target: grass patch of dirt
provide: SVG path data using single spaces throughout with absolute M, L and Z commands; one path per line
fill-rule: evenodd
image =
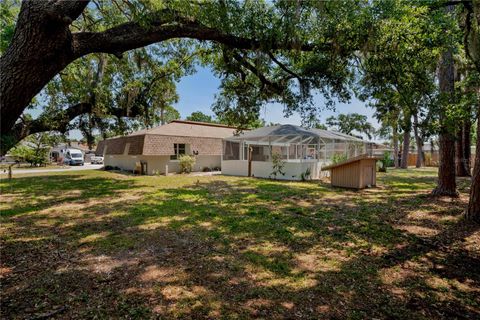
M 356 191 L 333 188 L 320 182 L 284 182 L 240 177 L 208 176 L 140 177 L 100 171 L 86 171 L 29 175 L 1 181 L 0 214 L 0 286 L 0 318 L 123 318 L 134 319 L 157 318 L 237 318 L 241 319 L 260 318 L 276 319 L 295 318 L 374 318 L 443 319 L 480 317 L 480 226 L 464 222 L 461 217 L 468 200 L 469 179 L 459 179 L 460 198 L 454 199 L 429 197 L 436 180 L 436 169 L 391 170 L 378 176 L 378 188 Z

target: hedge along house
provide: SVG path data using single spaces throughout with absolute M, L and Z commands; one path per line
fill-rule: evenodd
M 280 159 L 284 174 L 277 174 L 275 178 L 287 180 L 318 179 L 322 177 L 322 167 L 340 161 L 366 154 L 374 154 L 375 143 L 366 141 L 352 136 L 337 132 L 318 129 L 307 129 L 292 125 L 279 125 L 256 129 L 239 135 L 226 138 L 223 143 L 222 173 L 227 175 L 250 176 L 267 178 L 273 176 L 275 158 Z
M 165 174 L 179 171 L 179 164 L 178 157 L 183 154 L 195 156 L 196 160 L 194 171 L 201 171 L 207 168 L 212 169 L 221 167 L 222 142 L 223 138 L 231 136 L 236 132 L 236 128 L 223 125 L 190 121 L 175 120 L 167 124 L 147 130 L 139 131 L 126 136 L 107 139 L 100 142 L 97 147 L 96 154 L 104 156 L 104 166 L 117 167 L 123 170 L 134 171 L 139 165 L 143 166 L 145 174 Z

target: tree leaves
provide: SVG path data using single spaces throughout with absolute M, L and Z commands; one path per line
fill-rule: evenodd
M 367 121 L 367 116 L 356 113 L 351 113 L 349 114 L 340 114 L 336 117 L 332 116 L 326 119 L 326 124 L 330 127 L 332 127 L 338 131 L 347 134 L 351 135 L 360 134 L 365 134 L 371 140 L 375 133 L 375 129 L 372 124 Z

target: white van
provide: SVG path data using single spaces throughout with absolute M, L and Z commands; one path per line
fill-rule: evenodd
M 62 152 L 64 159 L 64 164 L 71 165 L 84 165 L 84 156 L 81 150 L 69 148 L 62 150 Z

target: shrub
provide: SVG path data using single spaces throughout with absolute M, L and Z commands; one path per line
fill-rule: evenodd
M 383 157 L 382 162 L 385 168 L 388 167 L 392 167 L 394 166 L 394 162 L 392 158 L 391 160 L 392 153 L 389 151 L 385 151 Z
M 309 179 L 311 174 L 311 172 L 310 168 L 307 168 L 306 171 L 301 173 L 300 177 L 302 181 L 305 181 Z
M 38 148 L 34 148 L 24 145 L 20 145 L 11 150 L 11 155 L 13 156 L 19 161 L 24 161 L 28 163 L 32 166 L 39 166 L 47 164 L 48 153 L 48 149 L 40 147 Z
M 335 164 L 339 163 L 343 161 L 347 160 L 347 155 L 345 154 L 334 154 L 332 157 L 332 163 Z
M 196 160 L 194 156 L 186 155 L 180 155 L 179 158 L 180 172 L 183 173 L 189 173 L 194 170 L 193 169 L 196 162 Z
M 283 171 L 285 166 L 285 161 L 282 159 L 280 154 L 276 153 L 275 152 L 272 156 L 272 168 L 273 170 L 270 176 L 273 176 L 274 179 L 276 179 L 278 174 L 285 175 L 285 172 Z
M 201 170 L 204 172 L 211 172 L 212 171 L 209 167 L 205 167 Z

